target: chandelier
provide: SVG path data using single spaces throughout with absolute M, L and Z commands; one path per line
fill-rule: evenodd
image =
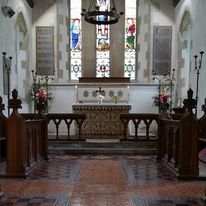
M 111 7 L 110 5 L 111 10 L 110 11 L 107 9 L 102 11 L 100 8 L 100 6 L 96 4 L 96 0 L 91 0 L 90 4 L 87 12 L 86 9 L 82 9 L 82 13 L 81 14 L 84 18 L 86 22 L 93 24 L 103 25 L 114 24 L 118 22 L 120 17 L 120 16 L 124 14 L 124 12 L 120 12 L 118 13 L 115 6 L 114 0 L 111 0 Z M 106 0 L 104 0 L 102 1 L 106 2 Z

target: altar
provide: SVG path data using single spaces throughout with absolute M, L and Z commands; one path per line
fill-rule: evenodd
M 91 137 L 98 138 L 120 138 L 124 136 L 124 128 L 122 123 L 120 119 L 120 114 L 123 113 L 129 113 L 130 108 L 131 110 L 131 105 L 127 103 L 117 103 L 119 104 L 111 103 L 98 104 L 96 103 L 86 103 L 80 104 L 81 103 L 72 105 L 73 111 L 75 113 L 82 113 L 86 114 L 86 118 L 82 126 L 82 133 L 81 135 L 87 138 L 93 138 Z

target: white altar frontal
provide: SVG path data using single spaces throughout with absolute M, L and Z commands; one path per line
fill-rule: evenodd
M 119 139 L 124 136 L 124 128 L 122 123 L 120 119 L 120 114 L 123 113 L 129 113 L 130 108 L 131 110 L 131 105 L 127 103 L 82 103 L 80 104 L 76 104 L 72 105 L 73 111 L 75 113 L 82 113 L 86 114 L 86 118 L 82 126 L 82 133 L 81 135 L 86 138 L 119 138 Z

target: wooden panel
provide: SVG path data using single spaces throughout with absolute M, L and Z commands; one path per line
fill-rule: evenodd
M 128 83 L 130 82 L 130 78 L 124 77 L 111 77 L 107 78 L 107 77 L 102 78 L 94 77 L 80 77 L 79 79 L 79 83 Z

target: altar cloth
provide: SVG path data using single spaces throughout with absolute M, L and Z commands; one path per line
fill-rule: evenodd
M 72 105 L 73 111 L 75 113 L 82 113 L 86 115 L 86 119 L 83 123 L 81 131 L 81 135 L 87 138 L 91 137 L 96 138 L 109 138 L 109 137 L 118 139 L 124 136 L 124 126 L 121 121 L 120 118 L 120 114 L 124 113 L 128 113 L 131 108 L 131 104 L 117 104 L 111 103 L 113 104 L 76 104 Z

